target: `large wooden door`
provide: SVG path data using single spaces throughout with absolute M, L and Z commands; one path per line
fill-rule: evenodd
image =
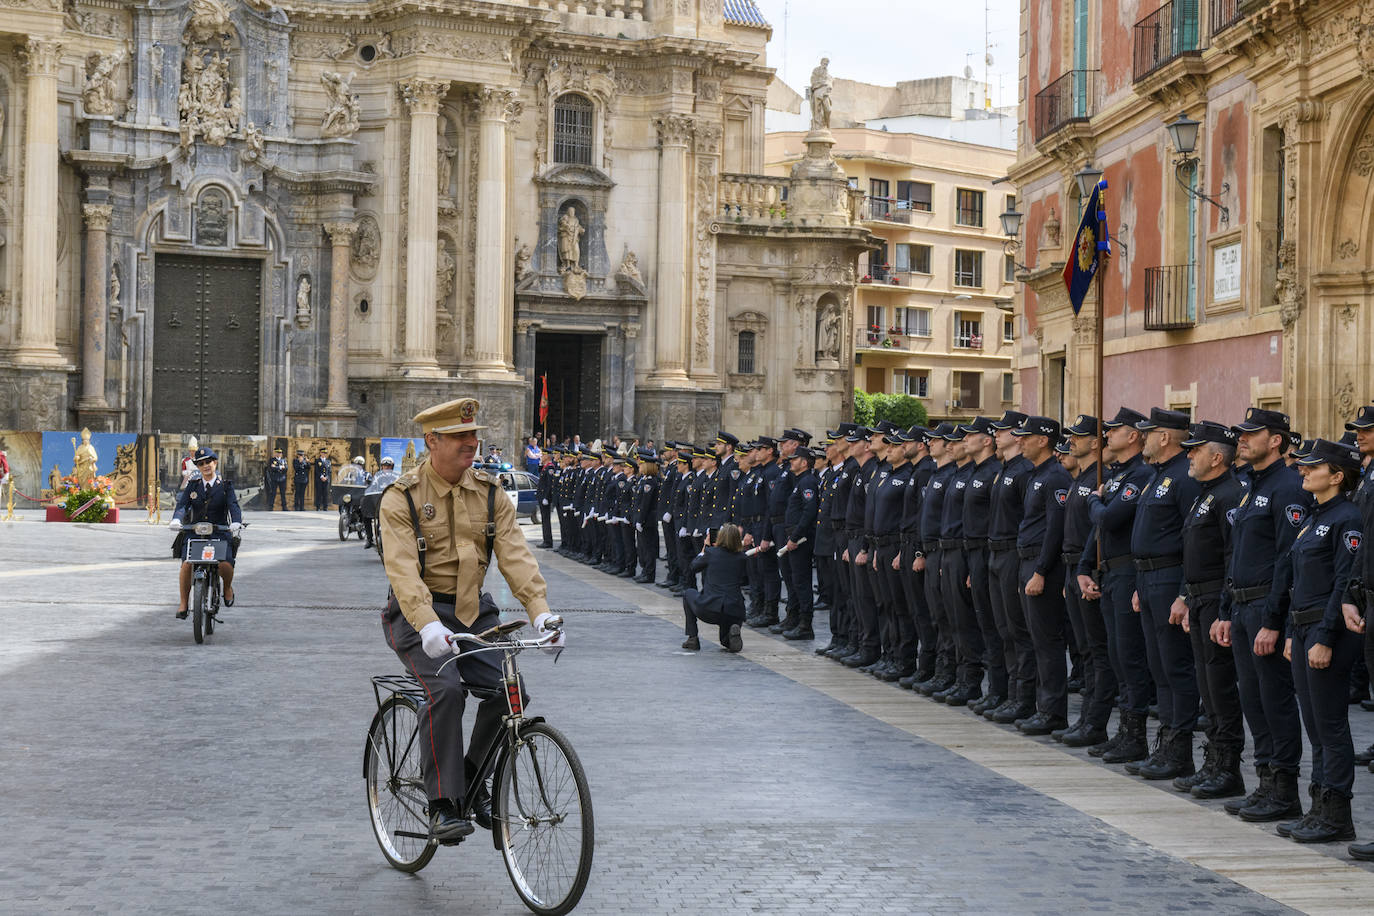
M 207 258 L 177 255 L 158 255 L 156 267 L 152 428 L 168 433 L 258 435 L 259 431 L 261 261 L 246 259 Z
M 547 428 L 550 434 L 566 439 L 577 433 L 588 443 L 602 435 L 601 402 L 602 335 L 540 332 L 536 339 L 536 385 L 531 429 L 540 430 L 538 415 L 541 376 L 548 375 L 549 409 Z

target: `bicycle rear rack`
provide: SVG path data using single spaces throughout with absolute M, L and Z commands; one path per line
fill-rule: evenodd
M 427 702 L 427 697 L 422 686 L 414 676 L 409 674 L 389 674 L 371 677 L 376 704 L 380 708 L 385 698 L 395 694 L 401 694 L 412 698 L 420 702 Z

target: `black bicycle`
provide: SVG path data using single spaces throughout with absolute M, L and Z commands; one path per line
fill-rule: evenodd
M 473 645 L 469 652 L 503 652 L 501 687 L 488 689 L 464 684 L 465 692 L 480 700 L 504 696 L 507 705 L 502 734 L 485 753 L 477 778 L 471 780 L 460 807 L 460 817 L 471 818 L 479 788 L 490 779 L 493 844 L 500 852 L 515 891 L 532 912 L 553 916 L 570 912 L 579 903 L 590 874 L 594 841 L 594 825 L 589 789 L 581 762 L 566 736 L 539 717 L 525 718 L 515 656 L 524 650 L 547 647 L 562 626 L 561 618 L 554 617 L 545 625 L 553 632 L 538 640 L 517 640 L 510 635 L 528 623 L 523 620 L 508 621 L 477 635 L 459 634 L 453 639 Z M 411 675 L 384 675 L 371 678 L 378 708 L 369 728 L 364 755 L 364 772 L 372 827 L 384 857 L 395 868 L 413 874 L 428 865 L 439 843 L 431 834 L 419 744 L 419 724 L 426 700 L 421 684 Z

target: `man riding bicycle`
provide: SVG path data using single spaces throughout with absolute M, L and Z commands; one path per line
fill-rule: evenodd
M 199 475 L 191 478 L 179 495 L 176 509 L 168 527 L 177 532 L 198 522 L 207 522 L 226 527 L 230 531 L 216 530 L 209 538 L 230 541 L 230 559 L 219 562 L 219 574 L 222 584 L 225 607 L 234 605 L 234 593 L 231 587 L 236 550 L 236 544 L 232 537 L 241 529 L 242 515 L 232 483 L 221 478 L 217 471 L 217 455 L 209 447 L 199 447 L 191 457 Z M 184 554 L 179 579 L 179 601 L 176 618 L 185 619 L 188 613 L 188 602 L 193 576 L 192 566 Z
M 415 469 L 401 476 L 382 496 L 379 527 L 386 547 L 384 562 L 391 589 L 382 624 L 388 643 L 422 686 L 427 699 L 418 726 L 433 837 L 451 844 L 474 831 L 473 823 L 460 816 L 459 803 L 488 747 L 499 734 L 505 698 L 487 699 L 479 704 L 466 757 L 461 725 L 464 708 L 463 684 L 498 690 L 501 678 L 500 659 L 495 653 L 468 654 L 439 670 L 450 655 L 462 651 L 462 643 L 450 642 L 455 633 L 479 633 L 499 623 L 499 613 L 491 597 L 480 591 L 493 551 L 505 579 L 542 637 L 549 614 L 545 582 L 517 524 L 515 510 L 491 474 L 471 468 L 477 451 L 477 400 L 465 397 L 424 410 L 412 419 L 421 426 L 429 456 Z M 491 825 L 490 798 L 483 792 L 473 815 L 485 830 Z M 561 634 L 550 645 L 562 645 Z

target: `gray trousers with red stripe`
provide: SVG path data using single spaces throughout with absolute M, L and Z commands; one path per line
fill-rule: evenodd
M 501 683 L 501 653 L 489 651 L 461 657 L 439 670 L 451 656 L 432 659 L 423 651 L 420 636 L 403 615 L 393 595 L 381 617 L 387 642 L 400 659 L 405 671 L 417 677 L 428 700 L 419 710 L 419 732 L 417 743 L 422 762 L 427 795 L 432 802 L 439 799 L 462 800 L 466 789 L 462 721 L 465 705 L 464 684 L 497 690 Z M 503 694 L 478 703 L 469 750 L 474 769 L 498 734 L 507 707 Z M 479 633 L 499 623 L 499 613 L 489 595 L 483 594 L 480 614 L 470 626 L 457 621 L 453 604 L 433 603 L 441 623 L 456 633 Z

